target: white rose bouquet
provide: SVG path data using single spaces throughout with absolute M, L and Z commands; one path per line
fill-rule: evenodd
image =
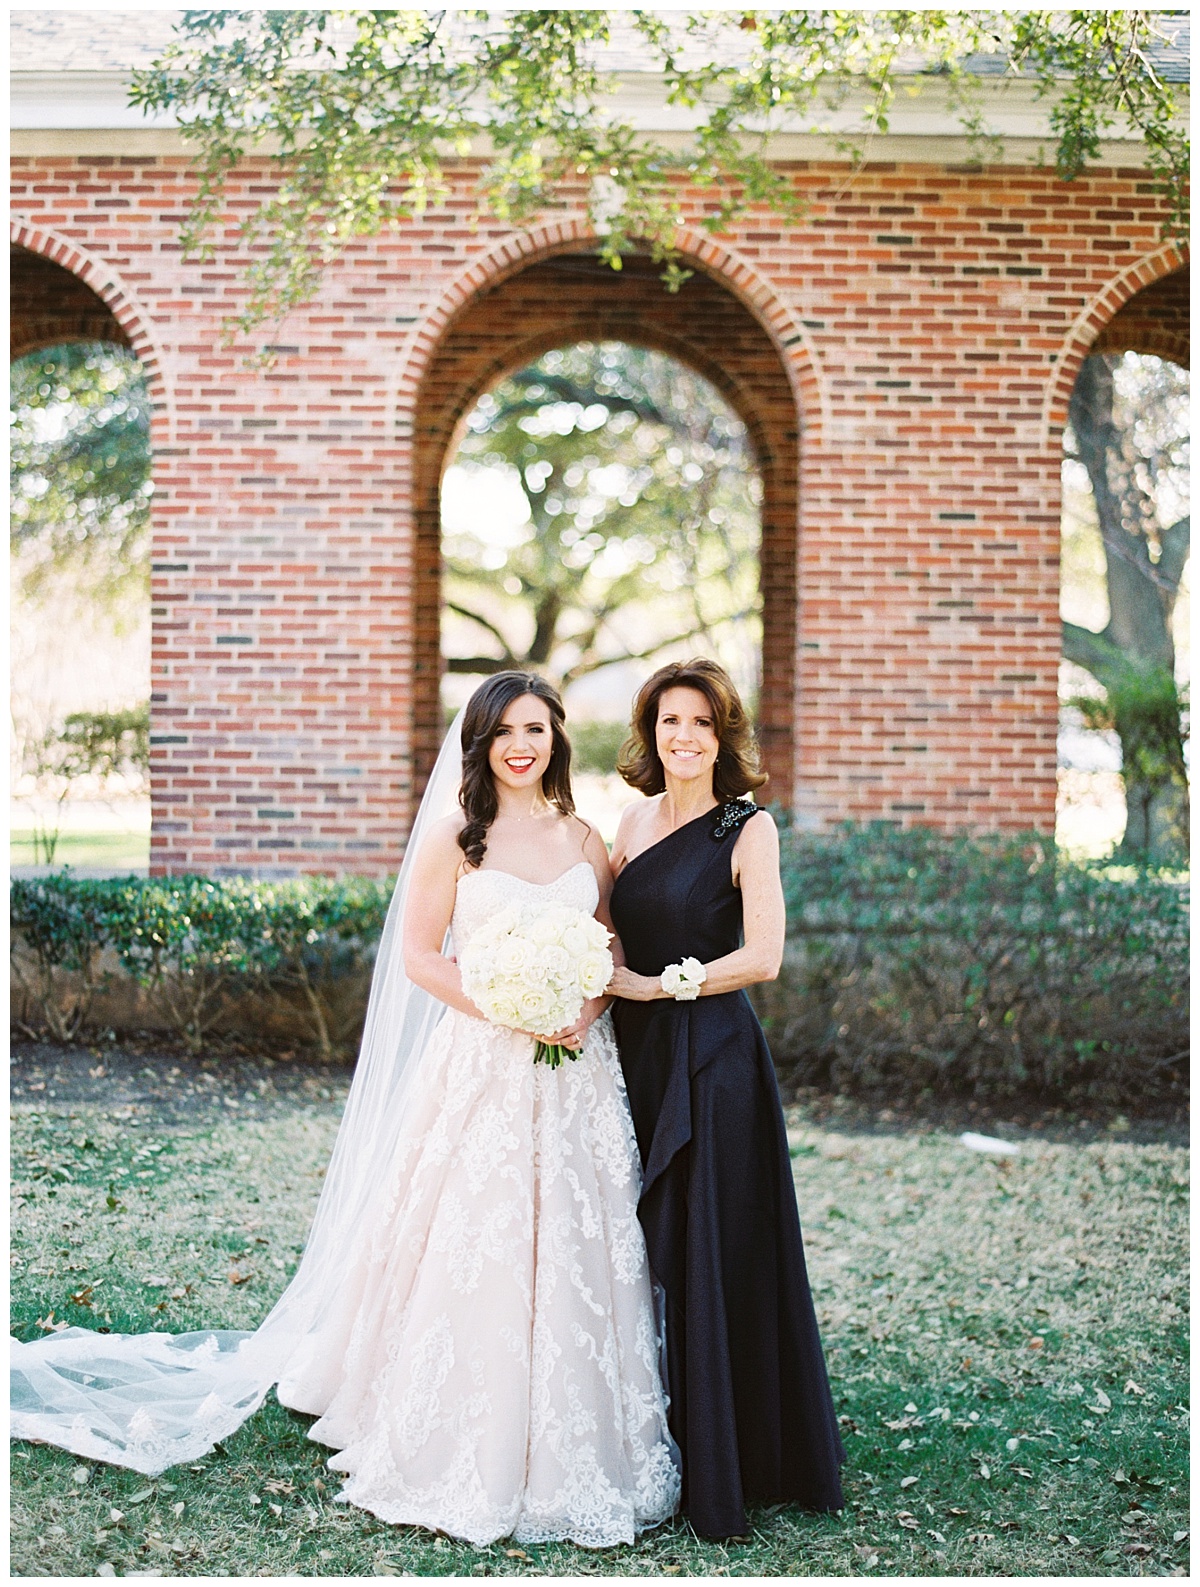
M 601 994 L 613 974 L 613 960 L 607 945 L 611 934 L 593 917 L 565 905 L 539 906 L 535 911 L 510 904 L 471 936 L 459 958 L 463 990 L 491 1022 L 546 1037 L 576 1020 L 586 999 Z M 556 1068 L 564 1058 L 579 1056 L 560 1045 L 538 1040 L 533 1060 Z

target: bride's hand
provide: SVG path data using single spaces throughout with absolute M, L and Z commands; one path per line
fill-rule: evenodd
M 628 967 L 622 966 L 616 968 L 606 990 L 607 995 L 634 1001 L 648 1001 L 661 998 L 663 994 L 660 980 L 656 977 L 644 976 L 632 971 Z
M 580 1051 L 589 1028 L 605 1007 L 606 1001 L 603 997 L 586 1000 L 577 1019 L 570 1025 L 551 1036 L 539 1039 L 553 1045 L 561 1045 L 573 1051 Z

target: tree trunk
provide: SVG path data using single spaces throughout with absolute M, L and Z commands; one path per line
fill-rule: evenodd
M 1173 674 L 1175 662 L 1171 618 L 1188 547 L 1190 523 L 1186 518 L 1160 533 L 1161 554 L 1156 565 L 1151 556 L 1147 527 L 1155 522 L 1155 506 L 1142 489 L 1115 418 L 1112 368 L 1107 358 L 1094 355 L 1084 361 L 1071 399 L 1070 418 L 1078 458 L 1085 466 L 1091 483 L 1105 555 L 1110 617 L 1104 632 L 1097 634 L 1072 624 L 1063 624 L 1063 654 L 1088 671 L 1113 695 L 1134 675 Z M 1127 708 L 1113 711 L 1113 724 L 1121 743 L 1128 820 L 1119 851 L 1138 860 L 1185 851 L 1190 816 L 1186 775 L 1168 783 L 1140 778 L 1137 768 L 1146 726 Z M 1177 707 L 1173 725 L 1165 724 L 1163 755 L 1182 769 L 1182 727 Z

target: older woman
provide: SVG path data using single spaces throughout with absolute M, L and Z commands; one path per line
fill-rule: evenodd
M 701 659 L 662 667 L 640 690 L 619 769 L 626 781 L 650 797 L 625 810 L 611 858 L 617 875 L 610 906 L 627 962 L 611 983 L 619 1047 L 644 1168 L 641 1216 L 653 1275 L 664 1292 L 671 1429 L 683 1455 L 683 1507 L 698 1534 L 714 1538 L 743 1534 L 748 1504 L 794 1501 L 816 1510 L 840 1509 L 842 1450 L 807 1278 L 779 1093 L 767 1044 L 743 989 L 778 974 L 786 922 L 772 817 L 742 797 L 764 783 L 747 718 L 732 682 L 718 664 Z

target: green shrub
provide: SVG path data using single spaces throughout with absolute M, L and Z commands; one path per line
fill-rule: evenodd
M 72 1040 L 86 1024 L 100 980 L 98 965 L 102 951 L 110 939 L 110 924 L 119 890 L 111 881 L 76 879 L 65 871 L 44 878 L 12 880 L 10 903 L 11 940 L 15 978 L 24 996 L 24 1008 L 16 1013 L 16 1023 L 29 1034 L 35 1033 L 28 1020 L 40 1018 L 41 1026 L 58 1040 Z
M 1029 837 L 974 839 L 873 826 L 816 836 L 785 830 L 781 849 L 790 934 L 780 979 L 754 992 L 783 1081 L 861 1090 L 887 1086 L 998 1098 L 1024 1091 L 1133 1106 L 1175 1093 L 1186 1077 L 1188 893 L 1160 872 L 1108 870 L 1069 863 L 1046 840 Z M 26 996 L 20 1022 L 68 1040 L 84 1027 L 103 976 L 97 968 L 106 949 L 140 982 L 159 1016 L 197 1050 L 218 1023 L 262 1021 L 246 994 L 300 1010 L 313 1045 L 325 1058 L 352 1049 L 360 1028 L 374 956 L 391 889 L 364 879 L 218 880 L 196 877 L 84 881 L 63 873 L 11 887 L 15 969 Z
M 111 941 L 125 970 L 145 988 L 154 1007 L 194 1053 L 201 1050 L 205 1038 L 221 1014 L 226 995 L 234 982 L 244 982 L 261 974 L 263 968 L 266 913 L 254 884 L 239 879 L 217 880 L 188 876 L 128 883 L 125 890 L 126 906 L 111 917 Z
M 392 889 L 361 878 L 338 883 L 317 877 L 270 882 L 190 876 L 83 881 L 64 871 L 44 879 L 14 881 L 12 891 L 12 942 L 15 970 L 41 1026 L 59 1039 L 74 1037 L 85 1024 L 98 986 L 96 966 L 106 948 L 144 989 L 155 1014 L 196 1052 L 239 997 L 301 994 L 314 1044 L 325 1058 L 332 1055 L 361 1020 L 373 957 Z M 348 1001 L 331 995 L 348 979 L 354 984 L 350 1016 L 334 1019 L 334 1008 Z
M 1186 888 L 1162 874 L 1147 871 L 1118 874 L 1067 862 L 1047 840 L 1029 836 L 973 839 L 877 825 L 817 836 L 790 831 L 783 835 L 783 869 L 790 939 L 780 979 L 756 995 L 781 1073 L 790 1081 L 859 1089 L 885 1085 L 998 1097 L 1029 1090 L 1045 1096 L 1127 1102 L 1131 1105 L 1170 1094 L 1186 1075 L 1188 982 L 1188 897 Z
M 371 969 L 390 898 L 390 889 L 361 878 L 338 882 L 317 878 L 259 885 L 258 892 L 265 913 L 264 930 L 260 953 L 264 976 L 273 989 L 299 989 L 307 1008 L 317 1051 L 327 1060 L 345 1049 L 361 1025 Z M 357 982 L 360 995 L 338 1000 L 341 1013 L 330 997 L 331 987 Z

